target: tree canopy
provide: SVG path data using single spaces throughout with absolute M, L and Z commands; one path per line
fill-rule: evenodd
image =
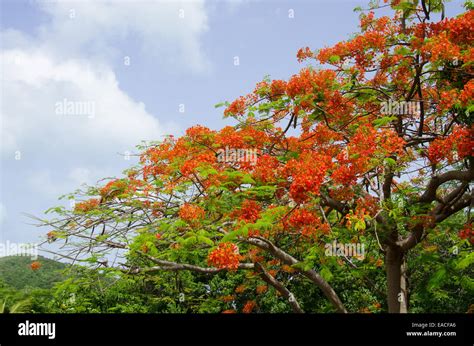
M 62 243 L 60 254 L 69 259 L 87 262 L 102 271 L 129 276 L 155 277 L 161 273 L 182 273 L 187 279 L 202 284 L 194 293 L 185 292 L 186 299 L 219 292 L 231 292 L 222 298 L 227 304 L 226 312 L 271 311 L 271 307 L 280 304 L 294 312 L 353 311 L 359 299 L 368 311 L 405 312 L 424 299 L 422 287 L 441 288 L 447 275 L 456 278 L 445 290 L 457 290 L 461 296 L 473 294 L 474 280 L 465 271 L 472 273 L 474 234 L 471 219 L 474 173 L 473 142 L 473 110 L 474 10 L 468 1 L 464 13 L 454 18 L 445 18 L 443 1 L 390 1 L 394 16 L 377 16 L 377 7 L 360 14 L 360 31 L 345 41 L 317 50 L 304 47 L 297 52 L 297 60 L 308 64 L 287 80 L 263 79 L 250 93 L 219 105 L 225 107 L 224 116 L 235 119 L 235 125 L 214 130 L 198 125 L 189 128 L 184 136 L 138 145 L 139 164 L 126 170 L 121 177 L 81 189 L 65 197 L 76 200 L 75 208 L 52 207 L 56 216 L 41 223 L 49 228 L 46 241 Z M 442 300 L 447 291 L 438 290 L 438 299 Z

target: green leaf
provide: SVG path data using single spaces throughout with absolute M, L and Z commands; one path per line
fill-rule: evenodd
M 242 179 L 242 183 L 245 184 L 255 184 L 255 180 L 249 175 L 247 173 Z
M 236 238 L 246 232 L 248 233 L 248 227 L 246 226 L 244 226 L 240 228 L 226 234 L 222 239 L 223 242 L 230 241 Z
M 387 165 L 394 166 L 396 165 L 396 161 L 392 158 L 387 157 L 387 158 L 384 159 L 384 161 Z
M 406 56 L 406 55 L 410 55 L 411 51 L 410 49 L 405 46 L 401 46 L 401 47 L 396 48 L 395 53 L 398 54 Z
M 385 116 L 381 118 L 379 118 L 373 121 L 373 125 L 376 127 L 380 127 L 384 126 L 397 119 L 397 117 L 395 116 Z
M 459 270 L 465 269 L 473 263 L 474 263 L 474 252 L 472 252 L 460 260 L 456 263 L 455 268 Z
M 211 239 L 204 236 L 198 236 L 197 238 L 200 243 L 204 243 L 210 246 L 214 246 L 214 242 Z
M 326 267 L 323 267 L 320 272 L 321 277 L 327 281 L 329 282 L 333 277 L 333 276 L 332 272 Z
M 444 268 L 440 268 L 430 279 L 428 283 L 428 290 L 432 290 L 440 287 L 442 284 L 445 278 L 447 273 L 446 268 L 442 267 Z
M 227 101 L 223 102 L 221 102 L 214 105 L 215 108 L 219 108 L 225 106 L 227 107 L 229 104 L 229 102 Z

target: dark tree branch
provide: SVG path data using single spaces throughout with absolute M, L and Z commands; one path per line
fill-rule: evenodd
M 304 313 L 295 297 L 282 283 L 277 280 L 270 274 L 263 267 L 260 263 L 255 263 L 255 269 L 259 272 L 262 279 L 269 284 L 275 288 L 282 296 L 286 298 L 295 313 Z
M 452 215 L 469 206 L 474 198 L 474 191 L 470 193 L 472 194 L 464 195 L 464 192 L 461 194 L 462 198 L 459 198 L 457 202 L 450 206 L 446 208 L 442 208 L 438 214 L 439 208 L 435 207 L 430 214 L 433 218 L 434 224 L 440 223 Z M 421 241 L 425 228 L 422 223 L 417 223 L 408 236 L 402 240 L 398 241 L 397 245 L 405 252 L 412 248 Z
M 308 270 L 300 271 L 301 273 L 317 285 L 321 289 L 323 293 L 329 300 L 338 312 L 347 313 L 347 311 L 344 306 L 342 302 L 334 290 L 320 275 L 316 270 Z M 253 237 L 246 239 L 241 239 L 249 244 L 254 245 L 269 252 L 274 256 L 284 263 L 291 266 L 296 264 L 300 262 L 292 256 L 276 246 L 270 241 L 266 239 L 259 237 Z
M 219 268 L 201 267 L 196 265 L 186 264 L 174 262 L 158 259 L 145 253 L 141 251 L 136 252 L 145 257 L 154 263 L 160 266 L 141 269 L 142 268 L 136 268 L 132 269 L 132 273 L 136 274 L 144 271 L 148 272 L 153 271 L 158 271 L 162 270 L 173 271 L 187 270 L 192 271 L 209 274 L 213 274 L 227 270 L 223 268 Z M 254 269 L 254 263 L 240 263 L 238 269 Z
M 438 187 L 447 182 L 455 180 L 469 182 L 474 180 L 474 169 L 472 166 L 469 170 L 465 171 L 450 171 L 437 176 L 433 176 L 429 182 L 423 195 L 419 198 L 418 203 L 428 203 L 433 202 L 436 198 L 436 194 Z
M 443 213 L 435 215 L 435 223 L 439 223 L 443 221 L 452 215 L 460 211 L 461 210 L 470 206 L 474 197 L 474 191 L 472 191 L 471 194 L 466 195 L 462 198 L 456 203 L 450 207 L 446 209 Z

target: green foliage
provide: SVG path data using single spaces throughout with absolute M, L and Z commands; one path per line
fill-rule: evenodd
M 22 256 L 10 256 L 0 258 L 0 280 L 2 280 L 8 285 L 17 289 L 22 289 L 27 287 L 42 288 L 51 288 L 55 283 L 63 280 L 64 278 L 62 272 L 67 266 L 63 263 L 59 262 L 40 256 L 35 261 L 41 262 L 41 269 L 34 271 L 30 268 L 30 264 L 34 262 L 30 257 Z
M 442 312 L 446 311 L 464 313 L 468 311 L 473 303 L 474 291 L 474 255 L 471 244 L 464 240 L 460 240 L 456 233 L 448 231 L 452 229 L 459 229 L 463 219 L 459 217 L 442 224 L 429 234 L 426 244 L 422 247 L 414 249 L 409 258 L 409 276 L 411 291 L 410 304 L 411 302 L 410 312 Z

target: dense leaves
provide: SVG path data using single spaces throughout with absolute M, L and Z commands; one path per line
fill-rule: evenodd
M 465 298 L 472 293 L 472 282 L 463 278 L 463 271 L 471 265 L 472 238 L 471 213 L 474 173 L 473 144 L 473 39 L 474 11 L 470 9 L 456 18 L 433 18 L 443 16 L 442 1 L 431 2 L 427 10 L 425 2 L 390 1 L 394 16 L 376 17 L 376 9 L 360 14 L 360 32 L 346 41 L 315 51 L 306 47 L 297 52 L 297 60 L 313 63 L 285 81 L 266 78 L 250 93 L 225 104 L 224 116 L 234 118 L 236 125 L 214 130 L 198 125 L 187 130 L 185 135 L 139 146 L 139 164 L 126 171 L 125 176 L 66 196 L 78 201 L 74 209 L 54 208 L 57 217 L 42 223 L 50 228 L 48 242 L 65 242 L 62 254 L 105 270 L 130 276 L 159 277 L 165 272 L 204 276 L 188 278 L 195 300 L 202 294 L 202 282 L 210 282 L 205 290 L 210 297 L 223 290 L 221 300 L 196 311 L 255 312 L 272 311 L 405 312 L 411 307 L 410 298 L 416 302 L 419 311 L 430 311 L 431 302 L 447 310 L 464 311 L 468 309 Z M 434 243 L 439 251 L 450 251 L 451 243 L 463 241 L 452 259 L 447 252 L 433 258 L 426 249 Z M 454 290 L 463 290 L 458 299 L 443 305 L 435 303 Z M 435 266 L 434 278 L 427 278 L 433 270 L 419 271 L 413 268 L 419 265 Z M 445 278 L 452 272 L 457 273 L 450 285 L 444 286 Z M 447 227 L 452 218 L 456 218 L 456 227 Z M 346 250 L 338 250 L 337 244 L 343 244 Z M 427 293 L 422 293 L 421 287 L 428 287 Z M 212 288 L 215 279 L 221 284 Z

